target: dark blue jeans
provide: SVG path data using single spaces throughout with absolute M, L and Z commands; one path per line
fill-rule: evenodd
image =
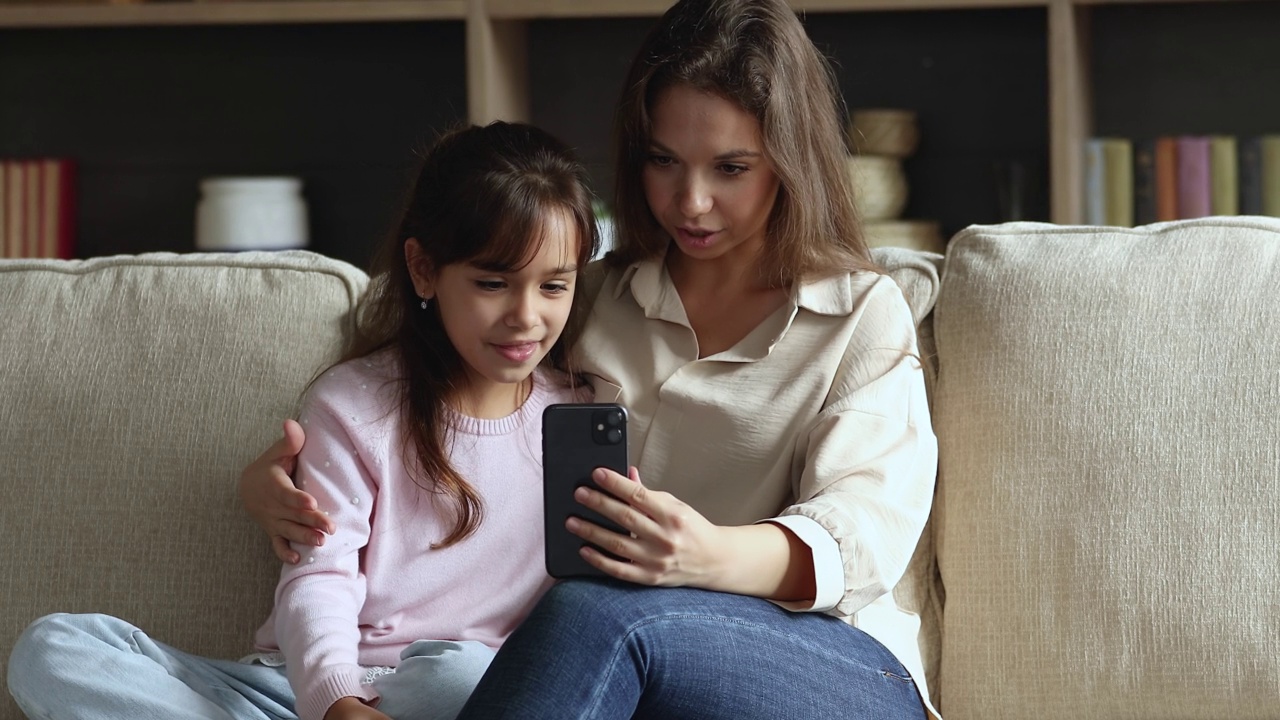
M 614 581 L 574 580 L 555 585 L 501 649 L 459 716 L 459 720 L 611 718 L 715 719 L 794 718 L 809 720 L 888 720 L 924 718 L 924 710 L 913 681 L 898 660 L 875 639 L 837 619 L 816 613 L 790 613 L 762 599 L 686 588 L 666 589 L 642 587 Z

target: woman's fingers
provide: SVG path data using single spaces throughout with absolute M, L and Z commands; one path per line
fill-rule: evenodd
M 580 487 L 575 492 L 575 500 L 611 520 L 635 535 L 642 537 L 651 537 L 661 530 L 652 513 L 658 509 L 654 505 L 653 494 L 640 484 L 609 470 L 599 469 L 593 474 L 593 479 L 605 492 L 599 492 L 587 487 Z
M 297 564 L 300 560 L 300 555 L 294 550 L 286 539 L 280 536 L 272 536 L 271 541 L 272 549 L 278 559 L 287 564 Z

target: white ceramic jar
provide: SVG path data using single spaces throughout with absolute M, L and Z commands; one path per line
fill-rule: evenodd
M 301 179 L 293 177 L 221 177 L 202 180 L 200 186 L 202 196 L 197 207 L 196 220 L 196 249 L 207 251 L 276 250 L 306 247 L 309 239 L 307 209 L 301 194 Z

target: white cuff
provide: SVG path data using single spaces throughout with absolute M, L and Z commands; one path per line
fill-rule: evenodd
M 810 550 L 812 555 L 816 593 L 813 601 L 773 601 L 778 605 L 788 610 L 800 612 L 824 612 L 835 607 L 844 595 L 844 569 L 837 542 L 825 528 L 810 518 L 798 515 L 789 515 L 760 521 L 781 525 L 797 536 Z

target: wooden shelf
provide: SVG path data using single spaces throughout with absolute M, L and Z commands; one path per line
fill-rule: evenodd
M 293 23 L 396 22 L 465 19 L 468 0 L 241 0 L 240 1 L 131 3 L 123 4 L 89 3 L 67 4 L 12 3 L 0 4 L 0 28 L 126 26 L 270 24 Z
M 514 20 L 622 17 L 655 17 L 660 15 L 672 4 L 667 0 L 487 0 L 486 5 L 489 17 L 502 20 Z M 792 0 L 791 6 L 799 12 L 844 12 L 967 9 L 1023 7 L 1043 7 L 1051 0 Z
M 0 0 L 0 29 L 350 23 L 409 23 L 452 20 L 465 24 L 464 57 L 460 58 L 466 74 L 466 114 L 472 122 L 483 123 L 496 119 L 530 121 L 534 102 L 530 79 L 531 53 L 548 53 L 544 22 L 606 20 L 630 27 L 635 18 L 655 18 L 664 12 L 674 0 L 202 0 L 138 2 L 45 2 L 41 0 Z M 840 13 L 963 12 L 988 11 L 998 18 L 1000 11 L 1040 10 L 1044 14 L 1045 70 L 1046 106 L 1037 121 L 1047 120 L 1047 139 L 1049 219 L 1062 224 L 1082 221 L 1083 167 L 1082 146 L 1093 131 L 1095 90 L 1089 62 L 1092 51 L 1090 25 L 1094 17 L 1124 6 L 1184 5 L 1194 2 L 1223 6 L 1232 3 L 1261 5 L 1264 0 L 789 0 L 815 26 Z M 544 41 L 531 49 L 530 28 Z M 603 82 L 599 79 L 585 91 L 596 96 Z

